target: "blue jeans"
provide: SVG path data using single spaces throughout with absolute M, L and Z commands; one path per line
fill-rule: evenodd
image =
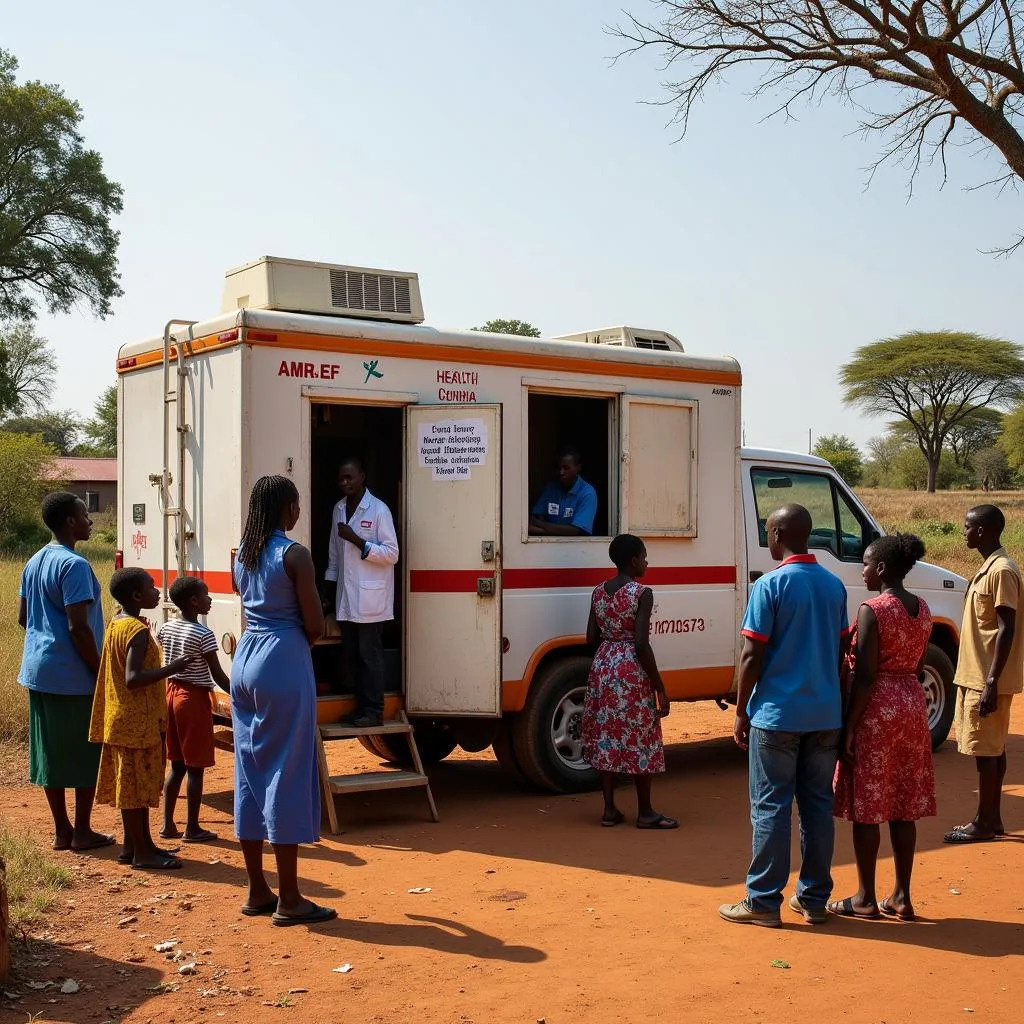
M 753 854 L 747 877 L 747 899 L 753 910 L 763 912 L 776 911 L 780 908 L 790 871 L 792 805 L 795 797 L 799 814 L 802 863 L 797 888 L 797 896 L 809 910 L 823 909 L 832 892 L 831 865 L 834 845 L 833 784 L 840 730 L 795 733 L 751 727 L 749 742 L 749 786 L 753 832 Z

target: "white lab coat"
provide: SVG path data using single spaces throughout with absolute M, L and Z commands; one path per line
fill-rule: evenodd
M 339 501 L 334 508 L 329 545 L 329 560 L 324 579 L 337 582 L 336 601 L 336 620 L 363 623 L 386 621 L 394 618 L 394 567 L 400 555 L 391 511 L 366 489 L 359 504 L 350 520 L 346 514 L 346 498 Z M 361 557 L 360 548 L 338 536 L 338 525 L 347 522 L 356 533 L 368 541 L 366 558 Z

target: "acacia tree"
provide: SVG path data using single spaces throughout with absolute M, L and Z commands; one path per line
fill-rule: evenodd
M 1018 347 L 1011 342 L 967 332 L 926 332 L 916 331 L 872 343 L 857 349 L 852 360 L 839 370 L 845 403 L 872 415 L 896 416 L 906 423 L 928 465 L 927 491 L 934 492 L 942 452 L 951 431 L 981 408 L 1005 406 L 1019 398 L 1024 381 L 1024 360 Z
M 83 116 L 80 105 L 65 96 L 59 87 L 34 81 L 20 85 L 15 81 L 16 59 L 0 49 L 0 318 L 31 320 L 36 311 L 36 298 L 40 296 L 49 312 L 66 312 L 81 302 L 102 318 L 111 312 L 111 300 L 121 295 L 117 265 L 118 233 L 111 228 L 110 219 L 122 210 L 122 188 L 104 175 L 100 154 L 86 148 L 78 128 Z
M 69 410 L 45 412 L 39 415 L 18 417 L 7 420 L 0 424 L 0 431 L 11 434 L 37 436 L 56 454 L 63 457 L 75 455 L 82 425 L 75 413 Z
M 664 84 L 684 134 L 695 104 L 736 67 L 751 66 L 761 76 L 754 94 L 782 94 L 776 113 L 790 114 L 794 101 L 834 95 L 863 112 L 862 130 L 882 136 L 882 152 L 873 169 L 887 160 L 903 161 L 910 169 L 911 186 L 922 161 L 940 160 L 945 181 L 947 146 L 978 140 L 1000 152 L 1009 171 L 995 180 L 1003 184 L 1024 180 L 1024 138 L 1021 131 L 1024 114 L 1024 0 L 884 0 L 879 4 L 855 0 L 650 0 L 658 14 L 650 21 L 627 15 L 629 22 L 610 31 L 627 41 L 626 53 L 651 48 L 663 54 L 665 70 L 680 74 Z M 874 82 L 888 87 L 873 102 L 865 87 Z M 1024 236 L 1000 251 L 1008 252 L 1024 243 Z
M 997 409 L 980 407 L 972 410 L 960 420 L 951 426 L 947 434 L 946 445 L 957 466 L 966 469 L 972 468 L 972 458 L 976 453 L 993 448 L 1003 431 L 1004 413 Z M 914 428 L 903 419 L 890 424 L 890 432 L 910 443 L 916 442 L 916 434 Z
M 5 330 L 0 329 L 0 416 L 19 415 L 31 409 L 37 412 L 45 410 L 53 391 L 57 370 L 56 356 L 46 340 L 36 335 L 30 324 L 22 323 Z
M 473 330 L 494 333 L 524 336 L 529 337 L 540 337 L 539 329 L 527 322 L 516 319 L 491 319 L 481 326 L 472 328 Z

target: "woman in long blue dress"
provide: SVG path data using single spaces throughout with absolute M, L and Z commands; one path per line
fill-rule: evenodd
M 246 625 L 236 653 L 231 674 L 232 720 L 235 744 L 235 829 L 243 850 L 249 884 L 248 897 L 241 912 L 248 916 L 271 914 L 273 924 L 281 926 L 316 923 L 335 918 L 336 912 L 305 899 L 299 891 L 297 875 L 298 844 L 319 841 L 320 804 L 316 750 L 316 695 L 310 648 L 323 634 L 324 620 L 310 551 L 286 537 L 300 516 L 299 495 L 293 483 L 283 476 L 266 476 L 258 479 L 251 493 L 245 532 L 237 553 L 234 578 L 243 603 Z M 272 843 L 277 866 L 278 894 L 271 891 L 263 871 L 264 842 Z

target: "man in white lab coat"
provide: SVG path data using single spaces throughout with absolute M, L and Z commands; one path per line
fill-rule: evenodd
M 393 619 L 395 565 L 400 555 L 391 510 L 366 489 L 366 477 L 360 460 L 347 457 L 338 468 L 338 487 L 343 496 L 334 508 L 325 581 L 335 584 L 335 608 L 342 639 L 342 653 L 347 675 L 354 682 L 357 707 L 351 723 L 361 727 L 379 725 L 383 718 L 385 680 L 381 632 L 383 623 Z

